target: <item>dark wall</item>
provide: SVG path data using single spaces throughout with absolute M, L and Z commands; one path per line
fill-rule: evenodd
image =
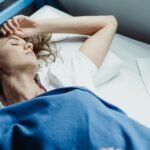
M 150 43 L 150 0 L 57 0 L 69 13 L 75 16 L 84 15 L 114 15 L 116 18 L 119 24 L 117 32 L 126 36 L 145 42 Z

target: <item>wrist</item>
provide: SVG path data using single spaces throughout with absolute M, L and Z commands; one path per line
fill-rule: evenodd
M 45 19 L 41 19 L 37 21 L 36 27 L 38 30 L 39 34 L 51 33 L 50 32 L 49 30 L 48 32 L 46 20 Z

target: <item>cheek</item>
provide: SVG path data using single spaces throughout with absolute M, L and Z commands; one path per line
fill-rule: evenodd
M 19 52 L 15 51 L 8 51 L 4 53 L 3 57 L 9 59 L 14 59 L 12 58 L 16 59 L 19 59 L 21 55 L 20 54 Z
M 13 48 L 11 47 L 9 48 L 8 48 L 0 52 L 0 58 L 1 62 L 6 62 L 7 60 L 8 64 L 10 62 L 19 60 L 23 58 L 24 56 L 23 55 L 25 54 L 21 53 L 21 52 L 20 48 L 19 51 L 17 48 Z

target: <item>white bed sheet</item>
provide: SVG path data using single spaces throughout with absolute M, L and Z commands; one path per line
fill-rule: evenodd
M 140 74 L 138 69 L 138 65 L 137 64 L 136 59 L 145 57 L 150 56 L 150 45 L 139 41 L 134 40 L 130 38 L 123 36 L 119 34 L 116 34 L 111 45 L 110 50 L 111 50 L 118 56 L 123 60 L 123 66 L 119 74 L 114 78 L 110 81 L 103 85 L 96 87 L 99 96 L 108 102 L 109 102 L 119 107 L 127 114 L 133 119 L 139 122 L 148 127 L 150 127 L 150 96 L 147 92 Z M 72 34 L 64 41 L 58 42 L 56 44 L 57 48 L 62 50 L 66 57 L 71 54 L 73 50 L 78 49 L 79 45 L 77 45 L 85 40 L 85 39 L 80 37 L 79 39 L 77 38 L 71 41 L 72 37 L 72 36 L 76 36 Z
M 139 122 L 148 127 L 150 127 L 150 96 L 147 91 L 141 76 L 137 62 L 138 57 L 139 58 L 143 58 L 150 57 L 150 45 L 118 34 L 116 34 L 112 43 L 111 48 L 123 61 L 124 66 L 120 72 L 120 74 L 115 78 L 106 84 L 102 86 L 97 88 L 99 96 L 112 103 L 124 110 L 129 116 Z

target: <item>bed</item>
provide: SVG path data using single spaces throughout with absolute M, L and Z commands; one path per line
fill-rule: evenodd
M 147 57 L 150 56 L 150 45 L 118 34 L 116 34 L 112 44 L 110 50 L 115 56 L 120 58 L 122 62 L 118 62 L 114 63 L 117 58 L 110 56 L 107 63 L 109 63 L 104 65 L 103 70 L 106 76 L 108 75 L 108 79 L 105 80 L 106 82 L 96 85 L 98 95 L 109 102 L 114 104 L 122 109 L 131 117 L 147 126 L 150 126 L 149 116 L 150 112 L 149 105 L 150 107 L 150 96 L 147 88 L 143 81 L 144 76 L 141 76 L 142 68 L 141 70 L 140 63 L 142 64 L 143 60 L 147 60 Z M 63 35 L 58 35 L 54 36 L 54 40 L 56 40 L 56 44 L 58 49 L 64 49 L 64 55 L 70 55 L 71 52 L 70 49 L 74 50 L 79 48 L 79 45 L 85 40 L 79 35 L 74 35 L 72 34 L 67 36 L 67 38 Z M 66 15 L 58 10 L 56 14 L 56 9 L 49 6 L 45 6 L 38 11 L 42 12 L 35 12 L 39 15 L 43 12 L 46 14 L 50 14 L 54 17 L 58 15 L 62 16 Z M 112 71 L 107 74 L 106 69 L 110 70 L 111 66 L 115 71 L 115 73 Z M 71 40 L 71 38 L 76 36 L 81 37 L 75 40 Z M 99 80 L 103 78 L 102 76 L 97 82 L 101 82 Z M 111 63 L 111 59 L 115 61 Z M 148 73 L 147 69 L 144 73 Z M 59 39 L 60 41 L 57 41 L 57 37 Z M 143 61 L 148 63 L 148 61 Z
M 97 90 L 97 94 L 102 98 L 107 101 L 117 106 L 123 110 L 127 114 L 132 118 L 137 121 L 150 128 L 150 121 L 149 117 L 150 113 L 150 75 L 148 76 L 150 69 L 149 67 L 150 63 L 150 45 L 143 42 L 132 39 L 116 33 L 112 43 L 109 51 L 109 55 L 104 62 L 103 67 L 104 68 L 100 68 L 99 72 L 97 75 L 97 79 L 95 79 L 95 86 Z M 83 35 L 67 34 L 54 34 L 52 39 L 55 43 L 58 50 L 66 57 L 73 54 L 73 51 L 77 50 L 87 37 Z M 70 15 L 59 10 L 49 5 L 45 5 L 35 12 L 31 17 L 42 17 L 44 13 L 44 17 L 51 16 L 51 17 L 70 16 Z M 1 13 L 0 18 L 3 18 L 3 22 L 13 15 L 12 14 L 5 17 Z M 27 5 L 33 1 L 28 1 Z M 103 75 L 100 74 L 103 72 Z

